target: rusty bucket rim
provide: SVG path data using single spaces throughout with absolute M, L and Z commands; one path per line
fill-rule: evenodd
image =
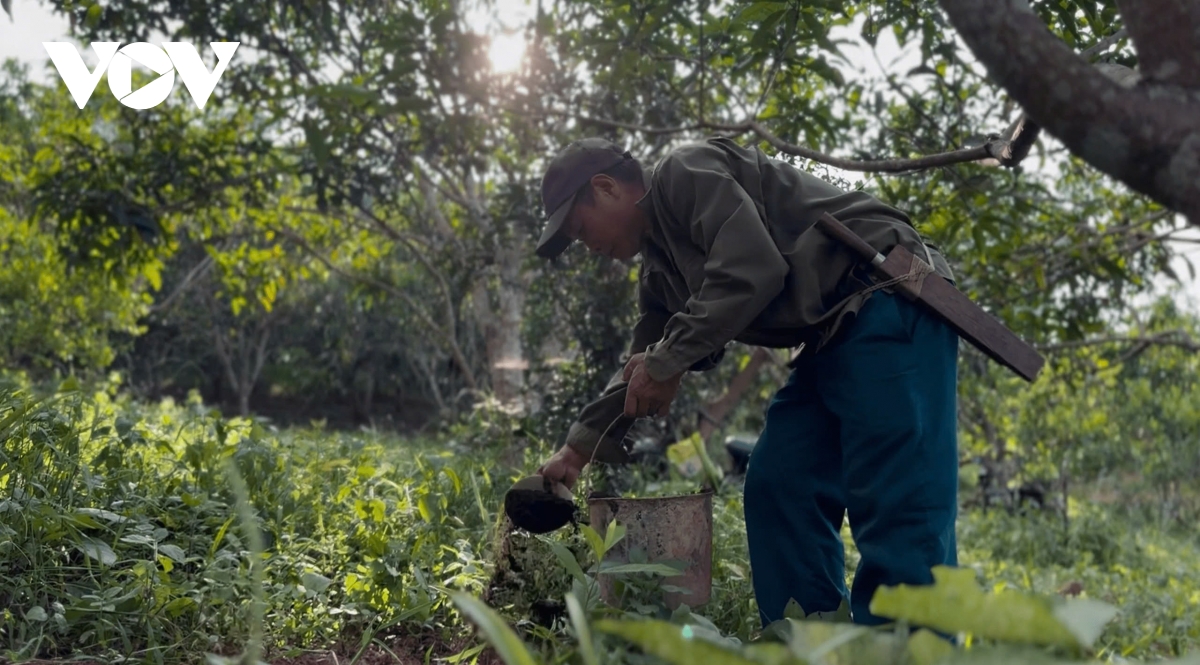
M 701 500 L 710 499 L 715 495 L 715 491 L 707 489 L 699 492 L 658 497 L 594 497 L 590 496 L 586 497 L 586 503 L 590 506 L 595 504 L 616 503 L 636 504 L 642 506 L 651 506 L 656 503 L 673 502 L 692 500 Z

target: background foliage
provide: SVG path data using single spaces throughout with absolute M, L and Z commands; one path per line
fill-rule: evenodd
M 575 416 L 621 366 L 634 313 L 635 265 L 608 262 L 575 247 L 553 264 L 531 255 L 543 219 L 538 186 L 546 158 L 572 137 L 600 134 L 620 141 L 649 164 L 678 142 L 722 132 L 777 153 L 759 134 L 720 130 L 752 118 L 796 144 L 850 160 L 904 158 L 978 145 L 1013 122 L 1021 111 L 984 74 L 932 2 L 544 1 L 521 9 L 484 2 L 247 3 L 49 2 L 82 40 L 238 40 L 243 44 L 203 113 L 180 94 L 149 112 L 124 108 L 101 87 L 82 111 L 59 84 L 41 85 L 11 62 L 0 77 L 0 356 L 8 384 L 0 399 L 0 560 L 12 574 L 0 586 L 0 638 L 12 659 L 81 655 L 175 662 L 262 645 L 276 662 L 328 647 L 343 653 L 489 657 L 473 628 L 487 613 L 453 602 L 452 589 L 481 596 L 548 662 L 589 661 L 579 627 L 602 617 L 584 594 L 579 622 L 563 604 L 575 583 L 548 541 L 505 533 L 496 515 L 503 490 L 552 451 Z M 1083 164 L 1044 135 L 1016 169 L 976 162 L 882 175 L 779 155 L 849 188 L 862 188 L 903 209 L 950 260 L 962 289 L 1048 355 L 1047 372 L 1029 387 L 964 345 L 960 376 L 964 557 L 985 584 L 1051 594 L 1062 587 L 1119 607 L 1088 656 L 1182 656 L 1196 645 L 1195 476 L 1200 469 L 1197 314 L 1155 288 L 1173 280 L 1183 220 Z M 657 617 L 744 643 L 758 636 L 734 472 L 717 507 L 717 600 L 700 614 Z M 734 344 L 718 369 L 689 377 L 669 419 L 638 426 L 644 444 L 685 439 L 740 371 L 755 365 L 754 350 Z M 1119 28 L 1114 2 L 1031 2 L 1051 30 L 1078 51 L 1096 44 Z M 707 443 L 723 464 L 722 437 L 756 433 L 767 401 L 786 376 L 781 353 L 765 361 Z M 690 487 L 654 453 L 618 481 L 627 492 L 660 492 Z M 527 47 L 515 72 L 493 66 L 489 20 L 503 17 Z M 604 662 L 642 662 L 615 625 L 596 624 Z M 911 68 L 880 62 L 882 76 L 863 69 L 894 42 L 910 52 Z M 1108 64 L 1137 65 L 1131 45 L 1120 38 L 1094 56 Z M 555 536 L 586 568 L 595 552 L 579 531 Z

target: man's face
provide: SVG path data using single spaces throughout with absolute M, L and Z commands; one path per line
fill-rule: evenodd
M 604 174 L 593 179 L 593 200 L 591 204 L 576 202 L 567 220 L 566 233 L 571 239 L 580 241 L 591 251 L 613 259 L 625 261 L 631 259 L 639 253 L 646 226 L 646 214 L 635 204 L 641 195 L 640 188 L 630 185 L 622 185 Z

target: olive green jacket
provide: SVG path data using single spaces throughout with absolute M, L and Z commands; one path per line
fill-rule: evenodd
M 646 172 L 646 195 L 637 203 L 650 217 L 650 233 L 643 244 L 638 290 L 640 317 L 633 331 L 629 354 L 645 352 L 645 369 L 652 378 L 660 381 L 687 371 L 704 371 L 717 365 L 730 341 L 771 348 L 805 347 L 803 352 L 819 352 L 871 295 L 862 291 L 870 285 L 850 272 L 862 263 L 846 248 L 813 225 L 823 211 L 832 215 L 884 254 L 899 243 L 931 263 L 938 274 L 952 280 L 951 268 L 936 249 L 925 244 L 906 214 L 860 191 L 846 192 L 817 177 L 722 137 L 676 148 Z M 622 441 L 632 421 L 622 417 L 626 387 L 619 370 L 600 397 L 582 410 L 565 443 L 586 456 L 602 462 L 623 462 L 629 460 Z M 597 441 L 606 429 L 608 433 L 597 448 Z

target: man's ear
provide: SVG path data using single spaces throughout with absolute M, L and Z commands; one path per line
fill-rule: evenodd
M 619 186 L 616 180 L 607 174 L 598 174 L 592 177 L 591 182 L 595 199 L 602 197 L 613 199 L 619 197 Z

